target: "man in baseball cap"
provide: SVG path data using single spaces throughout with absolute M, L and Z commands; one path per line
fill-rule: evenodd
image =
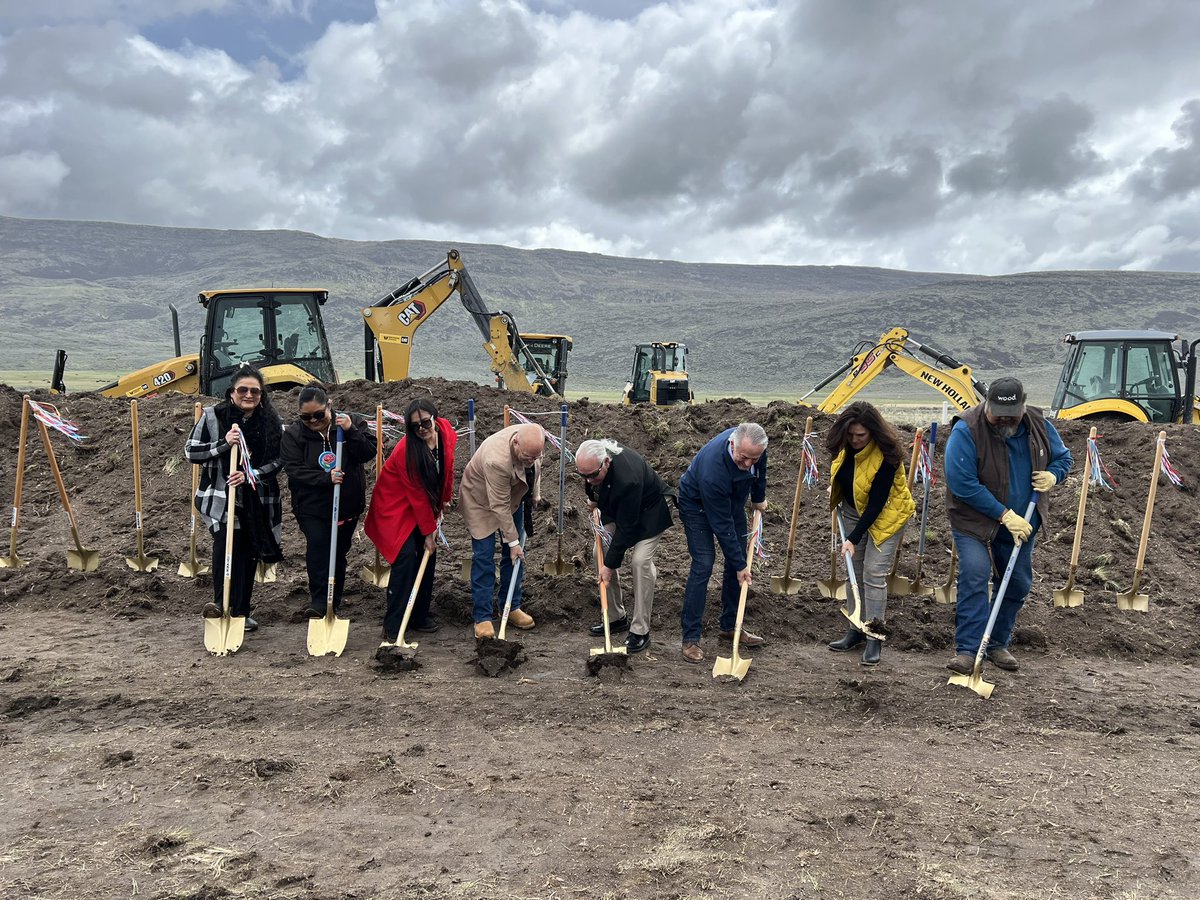
M 1003 377 L 995 381 L 988 390 L 987 397 L 987 412 L 997 418 L 1019 419 L 1023 417 L 1026 407 L 1026 394 L 1022 384 L 1018 379 L 1011 377 Z

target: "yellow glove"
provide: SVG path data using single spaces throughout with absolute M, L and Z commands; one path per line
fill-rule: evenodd
M 1042 470 L 1032 472 L 1032 486 L 1033 490 L 1039 493 L 1047 493 L 1055 487 L 1058 482 L 1055 476 L 1048 471 Z
M 1031 536 L 1033 530 L 1032 525 L 1014 511 L 1010 509 L 1005 511 L 1001 518 L 1002 524 L 1009 530 L 1013 537 L 1015 546 L 1019 546 Z

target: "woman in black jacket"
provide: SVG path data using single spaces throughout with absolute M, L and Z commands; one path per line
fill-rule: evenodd
M 283 434 L 281 448 L 283 467 L 288 476 L 292 510 L 306 539 L 306 560 L 310 597 L 309 617 L 323 617 L 326 613 L 330 545 L 332 534 L 332 504 L 335 485 L 341 484 L 334 597 L 334 611 L 340 608 L 349 548 L 358 518 L 366 507 L 363 464 L 375 458 L 375 441 L 368 435 L 364 417 L 334 412 L 327 395 L 321 387 L 311 385 L 302 389 L 298 397 L 299 418 Z M 344 438 L 342 467 L 335 467 L 337 427 L 342 427 Z

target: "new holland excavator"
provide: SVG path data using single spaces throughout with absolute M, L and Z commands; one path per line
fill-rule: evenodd
M 1127 330 L 1073 331 L 1063 338 L 1069 349 L 1051 406 L 1051 414 L 1058 418 L 1080 419 L 1097 418 L 1162 423 L 1200 423 L 1200 397 L 1196 396 L 1198 339 L 1188 344 L 1176 334 L 1167 332 Z
M 845 373 L 845 377 L 817 407 L 821 412 L 832 413 L 838 410 L 882 372 L 893 366 L 942 394 L 957 410 L 964 411 L 976 405 L 986 394 L 986 385 L 975 378 L 971 368 L 938 349 L 913 339 L 905 328 L 896 327 L 882 335 L 876 343 L 862 342 L 855 347 L 853 356 L 847 363 L 800 398 L 801 402 Z M 918 358 L 916 352 L 931 360 L 934 366 Z
M 566 383 L 568 355 L 574 344 L 570 336 L 553 334 L 521 334 L 511 313 L 502 310 L 488 311 L 457 250 L 451 249 L 444 263 L 440 263 L 361 311 L 364 321 L 365 376 L 374 381 L 407 379 L 414 332 L 454 293 L 458 293 L 460 300 L 480 331 L 498 387 L 550 396 L 563 395 Z
M 238 366 L 249 362 L 261 370 L 270 389 L 289 389 L 316 380 L 329 384 L 338 381 L 320 311 L 328 299 L 328 291 L 296 288 L 265 288 L 203 291 L 198 298 L 206 311 L 205 328 L 198 354 L 182 354 L 177 310 L 171 306 L 175 356 L 127 375 L 99 389 L 102 394 L 115 397 L 141 398 L 165 391 L 216 396 L 223 394 Z M 446 260 L 361 311 L 365 323 L 367 378 L 391 381 L 407 379 L 414 332 L 456 290 L 480 330 L 499 387 L 551 395 L 564 392 L 571 338 L 565 335 L 521 334 L 509 312 L 487 311 L 456 250 L 451 249 Z M 51 387 L 63 394 L 67 353 L 58 350 Z
M 652 342 L 636 345 L 630 378 L 625 386 L 622 399 L 624 405 L 647 403 L 660 406 L 692 402 L 694 395 L 690 388 L 687 366 L 687 345 L 675 342 Z

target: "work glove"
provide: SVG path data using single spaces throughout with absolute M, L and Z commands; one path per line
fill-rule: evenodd
M 1033 529 L 1032 525 L 1014 511 L 1010 509 L 1004 512 L 1001 518 L 1002 523 L 1012 535 L 1016 546 L 1020 546 L 1023 542 L 1031 536 Z
M 1044 494 L 1049 492 L 1058 483 L 1056 476 L 1048 471 L 1042 470 L 1032 472 L 1032 487 L 1034 491 Z

